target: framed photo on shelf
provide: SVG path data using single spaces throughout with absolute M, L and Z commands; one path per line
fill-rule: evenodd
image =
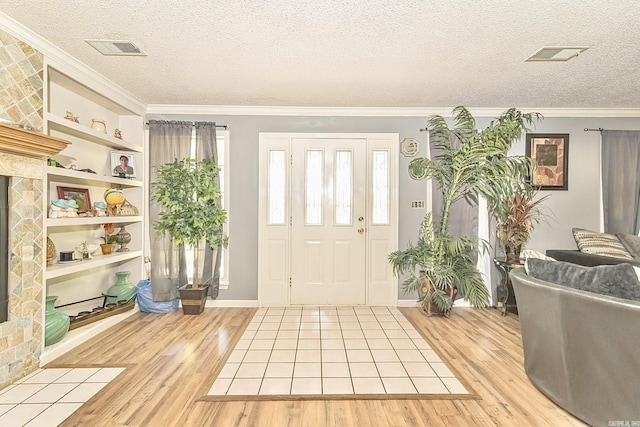
M 126 178 L 136 177 L 136 170 L 134 157 L 134 153 L 130 152 L 118 151 L 111 151 L 111 168 L 112 176 Z
M 526 133 L 526 156 L 531 158 L 537 167 L 533 169 L 530 174 L 530 179 L 533 186 L 538 187 L 542 190 L 568 190 L 568 156 L 569 134 L 532 134 Z
M 78 213 L 86 212 L 93 207 L 90 200 L 89 190 L 85 188 L 81 188 L 67 187 L 57 186 L 58 198 L 68 200 L 75 200 L 78 206 Z

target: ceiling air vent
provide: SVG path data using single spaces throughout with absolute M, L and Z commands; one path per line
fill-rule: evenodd
M 102 54 L 108 56 L 146 56 L 148 55 L 132 42 L 127 40 L 104 40 L 86 39 L 85 41 L 97 50 Z
M 567 61 L 577 56 L 589 48 L 585 47 L 543 47 L 525 60 L 526 62 L 547 61 Z

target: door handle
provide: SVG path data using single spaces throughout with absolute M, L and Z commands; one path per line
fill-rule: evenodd
M 357 231 L 359 234 L 363 234 L 364 232 L 364 228 L 361 227 L 357 229 Z

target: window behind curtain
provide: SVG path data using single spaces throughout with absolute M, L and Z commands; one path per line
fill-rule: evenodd
M 220 183 L 222 198 L 222 207 L 227 210 L 227 221 L 224 227 L 224 231 L 228 233 L 229 221 L 229 216 L 228 200 L 227 200 L 229 180 L 228 155 L 228 151 L 230 131 L 216 131 L 217 140 L 218 162 Z M 228 248 L 223 248 L 221 255 L 220 280 L 220 289 L 228 289 Z M 193 250 L 187 245 L 186 250 L 188 277 L 190 281 L 193 279 Z M 196 134 L 194 129 L 192 133 L 190 158 L 196 158 Z

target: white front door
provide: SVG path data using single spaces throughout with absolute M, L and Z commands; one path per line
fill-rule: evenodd
M 388 306 L 397 304 L 397 280 L 388 261 L 388 254 L 397 249 L 398 207 L 398 134 L 382 133 L 362 133 L 358 134 L 260 133 L 258 268 L 258 301 L 261 306 L 281 306 L 307 304 L 321 305 L 330 304 Z
M 366 194 L 366 139 L 298 138 L 292 140 L 292 191 L 291 240 L 292 256 L 291 293 L 290 304 L 340 304 L 361 305 L 365 303 L 366 276 L 365 254 L 366 242 L 365 234 Z

